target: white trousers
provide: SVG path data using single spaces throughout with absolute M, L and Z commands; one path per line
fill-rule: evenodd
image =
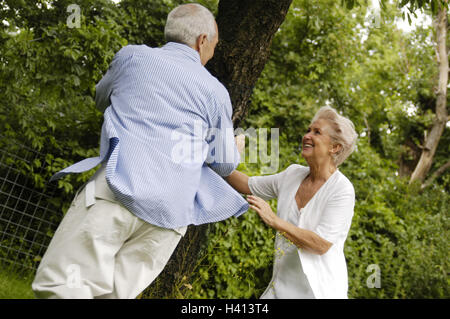
M 50 244 L 38 267 L 32 288 L 37 298 L 64 298 L 77 299 L 100 298 L 136 298 L 162 271 L 185 232 L 187 227 L 176 229 L 165 229 L 148 223 L 135 216 L 116 200 L 106 183 L 103 166 L 93 177 L 89 183 L 78 192 L 52 239 Z

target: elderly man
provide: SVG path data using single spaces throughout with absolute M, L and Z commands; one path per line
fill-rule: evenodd
M 102 163 L 101 167 L 86 185 L 79 190 L 71 206 L 56 232 L 39 266 L 32 287 L 38 298 L 136 298 L 162 271 L 188 226 L 214 222 L 244 213 L 248 208 L 246 201 L 223 180 L 236 168 L 240 159 L 233 135 L 231 118 L 232 108 L 228 93 L 224 86 L 203 67 L 212 58 L 218 39 L 217 25 L 211 12 L 198 4 L 187 4 L 175 8 L 168 16 L 164 34 L 168 43 L 161 48 L 151 48 L 144 45 L 130 45 L 123 48 L 115 55 L 108 71 L 96 87 L 96 104 L 104 113 L 99 157 L 86 159 L 55 174 L 52 181 L 66 174 L 86 171 Z M 210 134 L 213 127 L 216 134 Z

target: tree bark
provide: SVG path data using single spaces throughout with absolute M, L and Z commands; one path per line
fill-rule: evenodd
M 448 55 L 446 43 L 447 33 L 447 11 L 445 7 L 441 6 L 436 19 L 436 47 L 439 72 L 436 106 L 435 116 L 432 127 L 426 136 L 423 150 L 417 166 L 411 176 L 410 183 L 417 181 L 423 182 L 431 167 L 438 144 L 446 125 L 447 117 L 447 89 L 449 68 L 448 59 Z
M 275 34 L 284 20 L 292 0 L 220 0 L 217 20 L 220 40 L 213 59 L 208 63 L 207 67 L 226 87 L 229 91 L 233 107 L 233 124 L 236 128 L 244 117 L 249 105 L 253 89 L 270 55 L 270 45 Z
M 292 0 L 221 0 L 219 3 L 217 21 L 219 32 L 219 40 L 214 57 L 207 65 L 208 70 L 223 83 L 229 92 L 233 107 L 233 121 L 236 128 L 245 116 L 253 89 L 270 55 L 270 45 L 275 34 L 284 20 Z M 210 225 L 203 225 L 199 226 L 189 226 L 186 234 L 178 246 L 162 273 L 143 293 L 143 297 L 164 298 L 174 298 L 183 296 L 183 290 L 189 289 L 189 279 L 203 253 L 207 240 Z

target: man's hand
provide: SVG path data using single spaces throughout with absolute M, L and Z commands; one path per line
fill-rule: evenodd
M 237 148 L 240 154 L 244 151 L 245 147 L 245 135 L 243 134 L 241 134 L 235 137 L 235 141 L 237 146 Z

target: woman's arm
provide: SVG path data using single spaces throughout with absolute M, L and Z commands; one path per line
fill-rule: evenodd
M 277 230 L 289 240 L 294 243 L 297 247 L 319 255 L 323 255 L 331 248 L 332 244 L 312 231 L 300 228 L 280 218 L 278 218 L 273 228 L 277 229 Z
M 247 199 L 250 203 L 250 207 L 255 210 L 267 225 L 277 230 L 300 249 L 304 249 L 314 254 L 322 255 L 326 253 L 332 245 L 332 244 L 315 233 L 311 231 L 304 229 L 298 227 L 280 218 L 274 214 L 269 204 L 261 198 L 254 196 L 248 196 Z
M 249 176 L 243 173 L 236 170 L 234 170 L 231 174 L 223 178 L 237 191 L 242 194 L 249 195 L 247 194 L 252 194 L 250 189 L 248 185 Z M 235 137 L 235 140 L 237 148 L 240 154 L 242 153 L 245 147 L 245 135 L 242 134 Z
M 243 173 L 236 170 L 229 175 L 230 176 L 225 177 L 225 180 L 237 191 L 242 194 L 248 195 L 252 194 L 250 189 L 248 185 L 249 176 Z

